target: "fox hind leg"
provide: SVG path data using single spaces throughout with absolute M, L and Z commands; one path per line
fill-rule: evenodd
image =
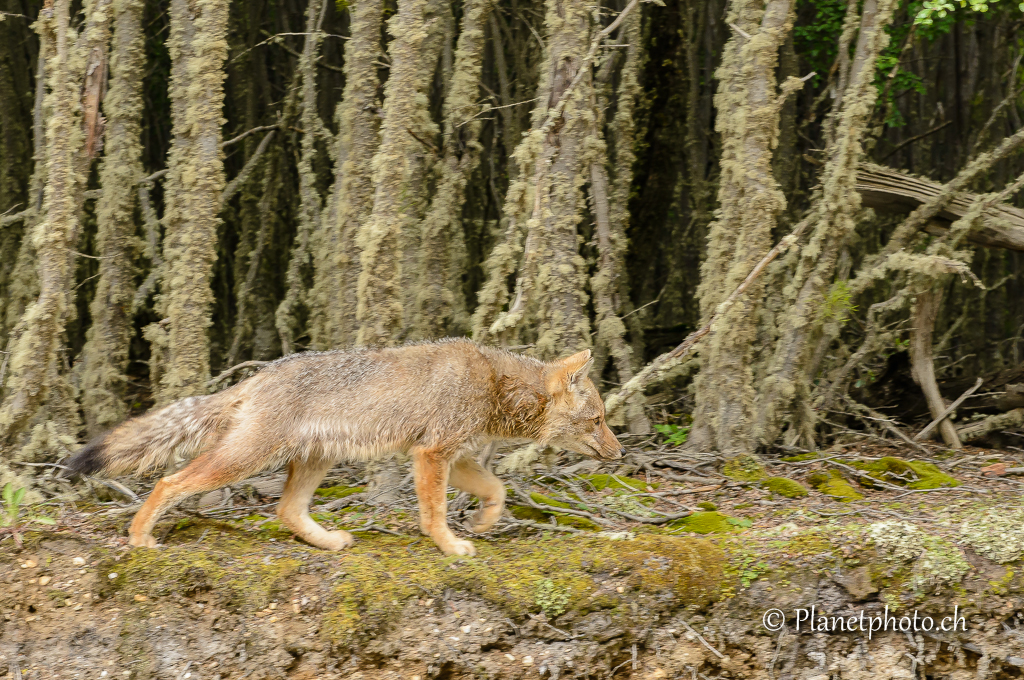
M 195 494 L 218 489 L 246 478 L 259 471 L 258 467 L 240 466 L 227 455 L 223 448 L 219 448 L 201 456 L 177 473 L 165 477 L 158 482 L 142 507 L 135 516 L 129 530 L 129 544 L 138 547 L 156 547 L 157 543 L 152 534 L 152 529 L 164 512 L 188 497 Z
M 414 475 L 417 495 L 420 509 L 420 522 L 422 532 L 430 536 L 446 555 L 475 555 L 475 548 L 471 542 L 457 538 L 448 526 L 446 517 L 447 505 L 447 491 L 450 463 L 444 452 L 434 448 L 416 447 L 412 451 Z
M 474 513 L 466 527 L 475 533 L 482 533 L 492 528 L 503 512 L 506 493 L 502 482 L 473 458 L 466 456 L 456 460 L 450 471 L 450 484 L 456 488 L 476 496 L 480 501 L 480 508 Z
M 313 494 L 332 464 L 328 462 L 314 460 L 312 461 L 293 461 L 289 463 L 287 481 L 276 512 L 281 522 L 307 543 L 326 550 L 339 550 L 349 547 L 354 541 L 353 535 L 343 530 L 327 531 L 311 518 L 308 511 L 310 502 Z

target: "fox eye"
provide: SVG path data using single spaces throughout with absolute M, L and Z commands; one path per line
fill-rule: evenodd
M 601 418 L 597 417 L 592 419 L 593 425 L 596 427 L 600 426 Z

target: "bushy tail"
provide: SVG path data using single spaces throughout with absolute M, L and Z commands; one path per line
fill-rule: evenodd
M 218 439 L 232 418 L 234 409 L 230 408 L 231 399 L 222 392 L 214 395 L 191 397 L 179 400 L 163 408 L 126 421 L 105 434 L 94 438 L 65 463 L 69 474 L 90 474 L 102 473 L 113 475 L 144 472 L 165 465 L 176 455 L 191 459 Z

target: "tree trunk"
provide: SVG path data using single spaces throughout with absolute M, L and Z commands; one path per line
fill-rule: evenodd
M 311 330 L 313 345 L 320 350 L 354 343 L 357 333 L 358 280 L 361 268 L 357 237 L 360 226 L 368 220 L 373 207 L 373 180 L 371 164 L 379 145 L 379 104 L 377 100 L 378 79 L 376 62 L 379 48 L 383 5 L 382 0 L 355 0 L 350 6 L 350 37 L 345 46 L 345 88 L 336 113 L 338 127 L 334 183 L 324 214 L 322 249 L 316 253 L 314 287 L 312 292 L 314 315 Z
M 221 126 L 224 72 L 222 67 L 227 55 L 226 33 L 228 4 L 225 0 L 172 0 L 170 7 L 170 34 L 168 45 L 172 61 L 170 93 L 174 135 L 168 159 L 168 175 L 164 186 L 165 204 L 164 270 L 160 312 L 168 320 L 166 332 L 167 364 L 161 378 L 157 402 L 164 404 L 180 398 L 205 393 L 210 371 L 208 330 L 213 299 L 211 284 L 213 265 L 216 258 L 218 217 L 221 195 L 225 185 L 221 147 Z M 154 325 L 150 333 L 158 333 L 160 326 Z
M 440 176 L 433 200 L 421 226 L 419 261 L 420 283 L 417 298 L 416 336 L 429 339 L 441 337 L 452 329 L 458 309 L 464 309 L 464 303 L 458 304 L 449 280 L 457 276 L 450 258 L 454 238 L 461 227 L 461 218 L 466 186 L 479 161 L 481 146 L 478 140 L 481 128 L 479 98 L 479 83 L 483 61 L 486 21 L 494 0 L 468 0 L 464 8 L 461 30 L 454 56 L 453 75 L 448 87 L 445 101 L 444 156 L 441 163 Z
M 406 233 L 418 215 L 420 194 L 414 185 L 418 172 L 416 156 L 422 152 L 424 141 L 416 138 L 409 128 L 419 120 L 429 84 L 422 79 L 423 42 L 431 38 L 427 21 L 428 0 L 404 0 L 388 25 L 393 38 L 389 51 L 391 60 L 390 75 L 385 87 L 384 118 L 380 146 L 372 162 L 374 192 L 372 212 L 360 230 L 359 245 L 362 250 L 358 292 L 358 344 L 395 344 L 403 327 L 405 294 L 401 289 L 403 257 Z
M 317 111 L 316 63 L 322 38 L 321 27 L 326 6 L 322 0 L 308 0 L 303 51 L 299 59 L 297 70 L 302 83 L 299 121 L 302 127 L 301 148 L 298 165 L 299 187 L 299 204 L 298 227 L 286 278 L 288 286 L 285 296 L 276 311 L 276 325 L 280 336 L 283 356 L 295 352 L 294 344 L 297 307 L 304 302 L 306 273 L 311 259 L 311 238 L 319 243 L 323 235 L 315 232 L 321 224 L 321 200 L 316 188 L 316 176 L 313 165 L 315 159 L 317 138 L 325 135 L 324 125 Z
M 586 301 L 584 263 L 579 251 L 577 226 L 581 218 L 582 186 L 585 180 L 586 141 L 593 124 L 593 110 L 589 104 L 591 83 L 590 65 L 581 63 L 590 43 L 589 9 L 585 4 L 564 0 L 547 0 L 545 24 L 549 34 L 546 63 L 538 93 L 541 104 L 535 111 L 534 126 L 546 119 L 551 108 L 556 106 L 581 68 L 587 69 L 580 86 L 571 92 L 560 117 L 543 134 L 540 158 L 552 161 L 541 173 L 541 179 L 535 185 L 539 210 L 533 216 L 538 237 L 537 270 L 538 321 L 536 351 L 540 357 L 551 358 L 590 346 L 590 323 L 584 308 Z
M 778 135 L 778 106 L 776 102 L 775 72 L 779 49 L 792 29 L 793 5 L 789 0 L 770 0 L 767 5 L 756 0 L 733 0 L 726 20 L 736 28 L 727 44 L 718 73 L 719 89 L 714 99 L 717 109 L 716 128 L 723 140 L 719 197 L 720 209 L 708 235 L 708 256 L 703 266 L 700 290 L 702 318 L 707 319 L 769 250 L 772 230 L 785 203 L 771 170 L 772 151 Z M 755 445 L 752 431 L 754 394 L 751 364 L 763 284 L 755 282 L 741 299 L 727 311 L 705 341 L 701 350 L 702 370 L 696 382 L 696 404 L 691 442 L 695 447 L 736 456 L 753 453 Z
M 87 428 L 91 435 L 110 427 L 124 418 L 126 410 L 123 400 L 130 340 L 133 332 L 132 305 L 134 294 L 132 259 L 135 248 L 135 229 L 134 212 L 137 183 L 142 174 L 141 157 L 142 80 L 145 57 L 142 22 L 143 0 L 115 0 L 113 10 L 115 18 L 113 49 L 111 55 L 111 81 L 104 105 L 106 116 L 105 155 L 100 171 L 100 180 L 103 192 L 97 208 L 96 248 L 99 255 L 99 281 L 90 309 L 92 321 L 80 362 L 82 370 L 82 404 Z
M 932 418 L 937 418 L 944 412 L 948 405 L 942 398 L 935 376 L 932 350 L 934 326 L 940 309 L 942 297 L 942 288 L 936 287 L 917 294 L 912 314 L 912 327 L 910 335 L 910 350 L 913 378 L 921 388 L 927 402 Z M 937 426 L 946 445 L 954 449 L 962 448 L 956 429 L 947 417 Z
M 77 153 L 83 137 L 80 127 L 80 73 L 76 68 L 74 36 L 69 25 L 69 0 L 57 0 L 50 11 L 41 15 L 37 25 L 42 40 L 52 52 L 47 53 L 47 81 L 49 89 L 45 105 L 50 114 L 47 120 L 45 154 L 46 180 L 42 210 L 45 218 L 35 225 L 30 237 L 35 247 L 39 295 L 27 308 L 11 334 L 6 397 L 0 405 L 0 447 L 12 446 L 38 408 L 50 398 L 51 394 L 65 391 L 63 386 L 54 384 L 59 360 L 65 323 L 69 315 L 71 289 L 74 274 L 69 251 L 73 247 L 79 229 L 78 196 L 80 190 L 76 167 Z

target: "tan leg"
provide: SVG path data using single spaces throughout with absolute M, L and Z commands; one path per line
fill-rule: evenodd
M 129 544 L 138 547 L 156 547 L 157 543 L 151 533 L 153 527 L 165 511 L 192 495 L 217 489 L 242 480 L 259 471 L 260 468 L 240 465 L 225 454 L 223 448 L 219 447 L 193 461 L 181 471 L 161 479 L 134 518 L 129 530 Z
M 484 468 L 474 458 L 462 457 L 457 460 L 451 468 L 449 481 L 452 486 L 480 498 L 480 507 L 467 524 L 467 528 L 476 533 L 487 531 L 497 522 L 503 511 L 506 493 L 504 486 L 498 478 Z
M 293 531 L 300 538 L 314 546 L 329 550 L 341 550 L 351 545 L 354 540 L 351 534 L 343 530 L 327 531 L 313 520 L 308 513 L 310 501 L 314 492 L 332 464 L 328 462 L 316 461 L 292 461 L 288 467 L 288 476 L 282 496 L 277 509 L 277 514 L 283 524 Z
M 450 464 L 443 451 L 425 448 L 414 448 L 411 452 L 412 456 L 415 481 L 420 510 L 420 523 L 422 532 L 430 536 L 446 555 L 475 555 L 475 548 L 471 542 L 459 539 L 453 534 L 448 526 L 446 517 L 447 501 L 446 497 Z

